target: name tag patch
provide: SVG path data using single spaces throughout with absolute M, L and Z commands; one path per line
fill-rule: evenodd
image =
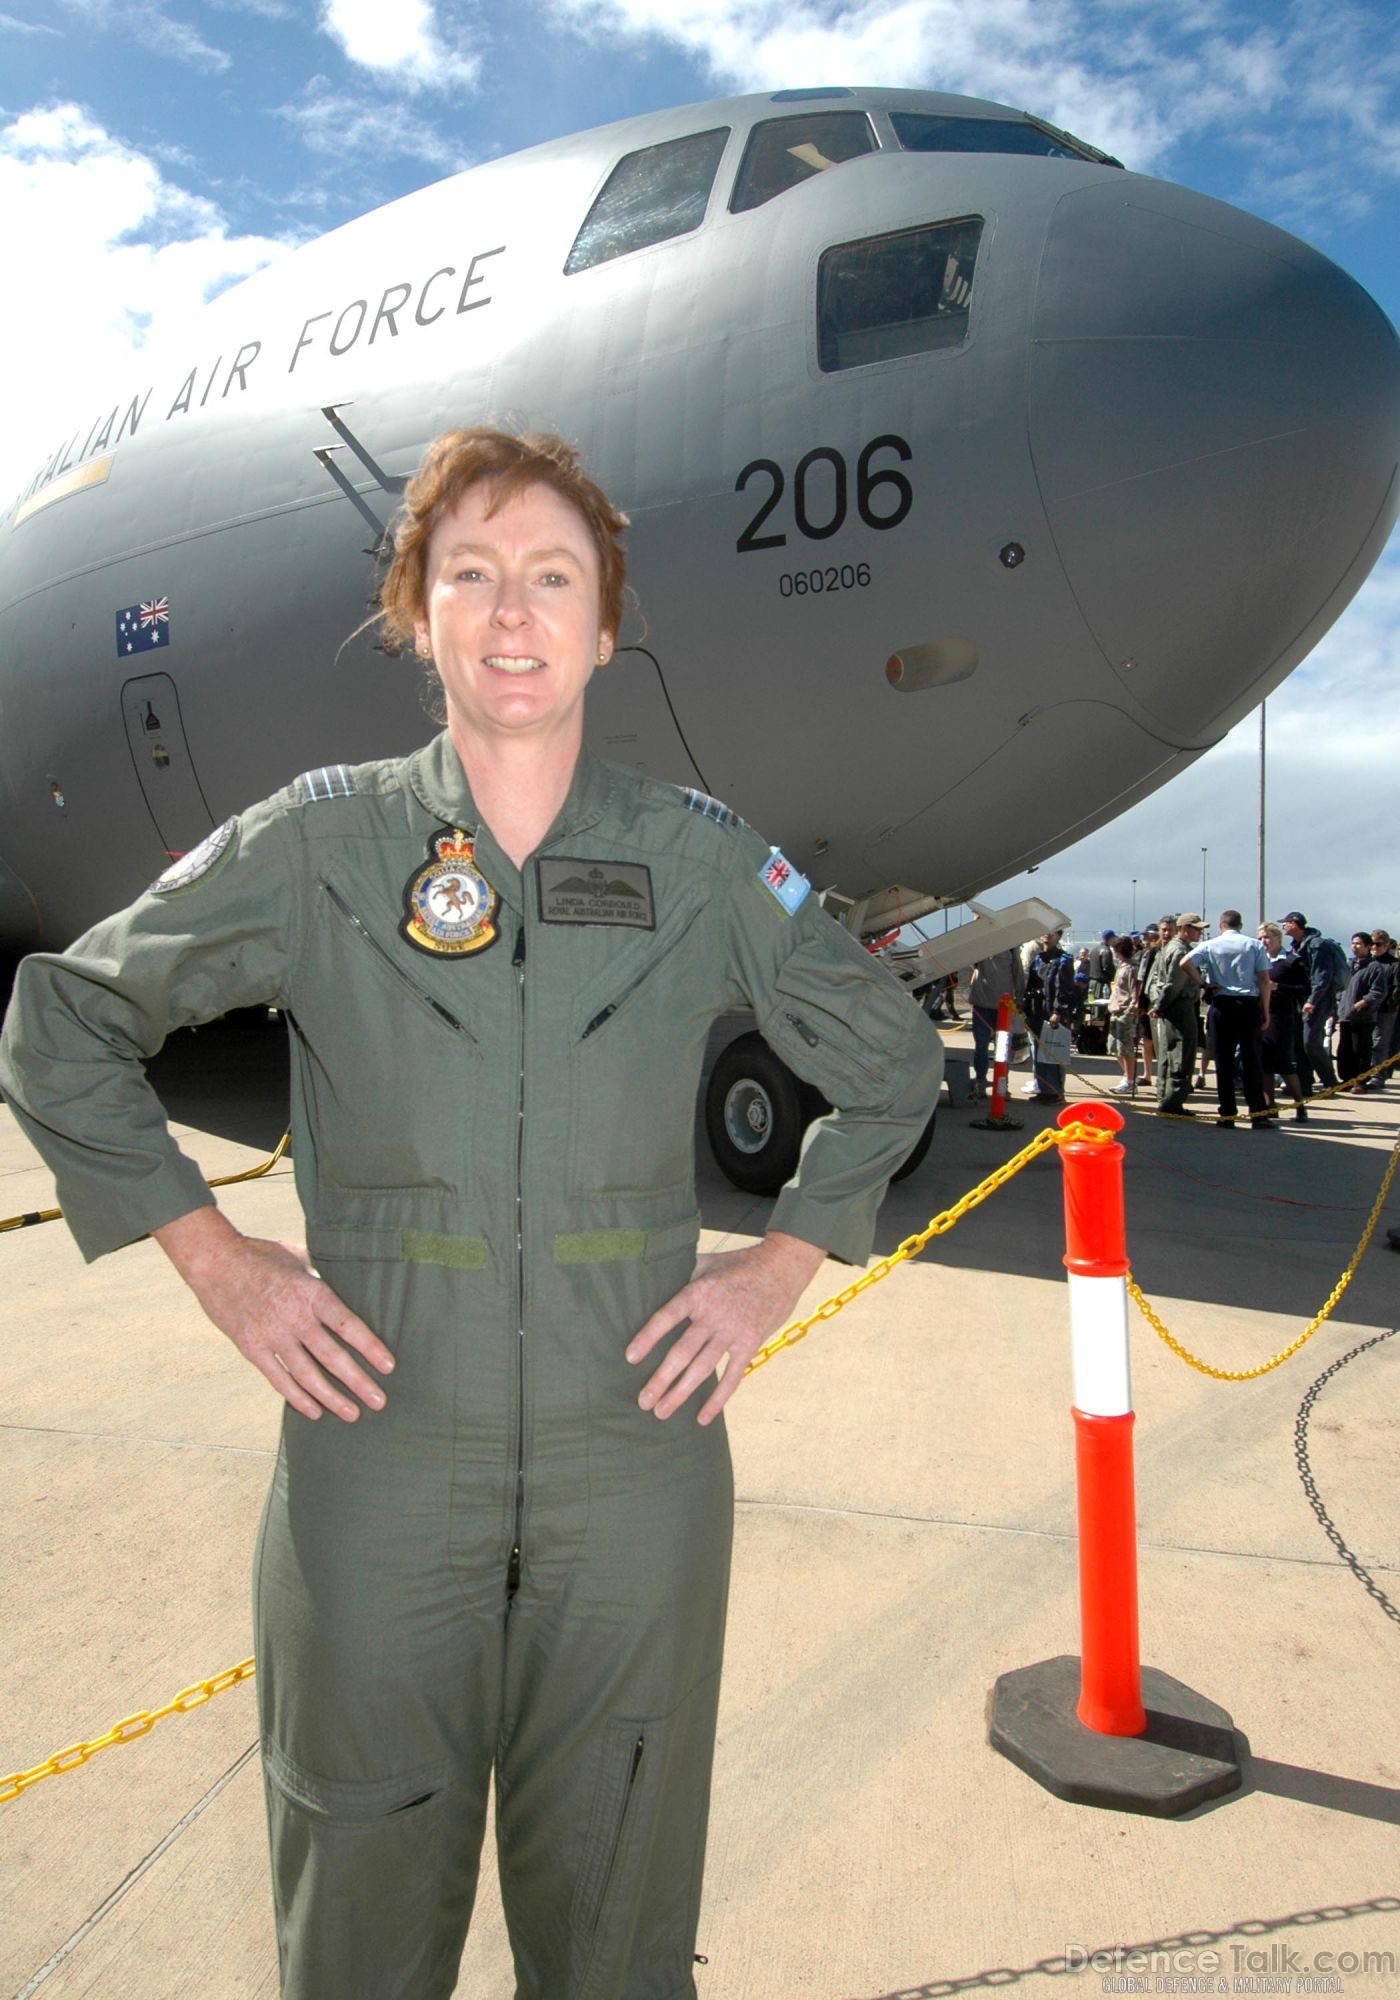
M 810 890 L 810 883 L 782 854 L 779 849 L 774 848 L 758 872 L 758 878 L 787 913 L 792 914 L 799 909 Z
M 608 861 L 600 862 L 555 856 L 539 858 L 536 863 L 540 919 L 547 923 L 596 924 L 651 930 L 656 928 L 652 882 L 649 868 L 642 864 Z

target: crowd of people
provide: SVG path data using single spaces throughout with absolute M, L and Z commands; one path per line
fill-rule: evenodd
M 1306 1100 L 1318 1088 L 1344 1088 L 1357 1093 L 1385 1088 L 1393 1071 L 1367 1074 L 1395 1056 L 1400 1038 L 1400 972 L 1394 939 L 1383 926 L 1352 933 L 1350 954 L 1296 910 L 1247 934 L 1239 910 L 1225 909 L 1212 936 L 1199 912 L 1169 913 L 1140 931 L 1117 936 L 1111 929 L 1072 956 L 1058 931 L 976 963 L 969 978 L 975 1092 L 985 1096 L 999 1000 L 1009 994 L 1030 1035 L 1033 1074 L 1022 1094 L 1044 1103 L 1062 1102 L 1074 1031 L 1092 1004 L 1105 1016 L 1108 1048 L 1121 1070 L 1114 1092 L 1132 1098 L 1141 1086 L 1152 1090 L 1160 1116 L 1196 1117 L 1188 1098 L 1205 1089 L 1213 1071 L 1217 1123 L 1267 1131 L 1275 1126 L 1280 1085 L 1298 1122 L 1307 1120 Z

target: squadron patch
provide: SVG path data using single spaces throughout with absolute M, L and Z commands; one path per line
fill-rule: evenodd
M 211 872 L 230 848 L 239 825 L 237 817 L 232 817 L 214 830 L 188 852 L 172 861 L 170 865 L 149 887 L 151 893 L 164 895 L 188 888 Z
M 415 873 L 404 887 L 405 915 L 399 930 L 409 944 L 434 956 L 464 955 L 486 949 L 499 935 L 494 921 L 498 908 L 498 895 L 474 865 L 474 839 L 459 828 L 444 827 L 430 838 L 428 863 Z
M 810 883 L 775 847 L 771 851 L 768 859 L 759 869 L 758 878 L 788 914 L 794 914 L 801 906 L 810 890 Z
M 656 929 L 652 882 L 649 868 L 643 864 L 608 861 L 599 863 L 551 855 L 536 861 L 540 918 L 546 923 L 597 924 L 651 930 Z

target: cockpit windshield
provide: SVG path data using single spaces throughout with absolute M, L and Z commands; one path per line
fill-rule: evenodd
M 1107 162 L 1109 157 L 1061 132 L 1026 119 L 951 116 L 900 111 L 890 113 L 890 122 L 903 149 L 912 152 L 994 153 L 1029 155 Z
M 589 210 L 564 266 L 565 274 L 573 274 L 625 254 L 695 230 L 704 219 L 712 184 L 730 130 L 725 127 L 648 147 L 629 154 L 618 163 Z
M 792 187 L 824 171 L 876 150 L 876 139 L 869 119 L 863 111 L 813 111 L 807 114 L 765 121 L 754 127 L 747 144 L 730 203 L 731 213 L 755 209 Z

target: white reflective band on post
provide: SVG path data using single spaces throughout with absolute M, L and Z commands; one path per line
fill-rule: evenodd
M 1091 1277 L 1069 1273 L 1074 1407 L 1087 1415 L 1120 1416 L 1132 1411 L 1128 1340 L 1127 1291 L 1124 1277 Z
M 995 1039 L 994 1059 L 998 1063 L 1009 1063 L 1011 1044 L 1011 1035 L 1009 1031 L 997 1032 Z

